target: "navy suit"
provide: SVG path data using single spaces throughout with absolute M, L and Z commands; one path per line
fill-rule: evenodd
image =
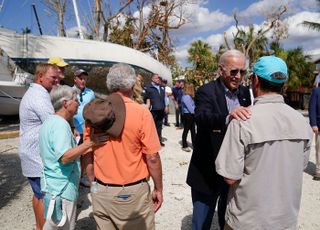
M 229 113 L 225 96 L 225 89 L 219 77 L 216 81 L 212 81 L 202 86 L 197 90 L 195 98 L 195 119 L 197 126 L 197 131 L 194 148 L 189 167 L 187 178 L 187 183 L 192 189 L 192 195 L 194 208 L 193 213 L 193 229 L 210 229 L 211 224 L 217 199 L 220 196 L 218 208 L 219 224 L 223 230 L 224 224 L 224 219 L 228 189 L 228 186 L 222 177 L 216 173 L 215 166 L 215 161 L 227 129 L 226 118 Z M 241 106 L 251 106 L 250 94 L 248 88 L 243 86 L 238 87 L 239 92 L 237 96 Z
M 318 126 L 319 129 L 320 127 L 320 88 L 318 87 L 313 89 L 311 95 L 309 103 L 309 117 L 310 125 L 313 126 Z
M 153 117 L 157 131 L 160 142 L 162 143 L 162 125 L 165 114 L 165 89 L 163 86 L 159 86 L 159 92 L 158 89 L 151 83 L 150 83 L 145 86 L 145 100 L 150 98 L 150 102 L 151 106 L 150 111 Z
M 320 131 L 320 88 L 318 87 L 313 89 L 311 95 L 309 103 L 309 121 L 311 126 L 313 127 L 317 126 L 318 127 L 318 131 Z M 316 174 L 314 178 L 315 179 L 320 180 L 320 133 L 318 132 L 319 133 L 315 135 L 316 153 Z

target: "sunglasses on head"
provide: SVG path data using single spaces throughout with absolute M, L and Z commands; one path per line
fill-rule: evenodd
M 241 77 L 242 76 L 246 74 L 248 72 L 246 70 L 240 69 L 233 69 L 229 71 L 229 72 L 231 76 L 235 76 L 240 72 Z

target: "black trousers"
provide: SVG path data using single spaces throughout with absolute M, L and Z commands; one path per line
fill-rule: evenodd
M 193 144 L 194 146 L 195 136 L 195 127 L 194 114 L 188 113 L 184 113 L 183 116 L 184 125 L 184 129 L 182 135 L 182 147 L 184 148 L 188 147 L 187 141 L 187 137 L 189 130 L 191 133 L 192 146 Z
M 175 112 L 176 122 L 175 126 L 178 127 L 180 126 L 180 111 L 179 107 L 177 108 L 175 108 Z
M 182 108 L 180 104 L 178 107 L 178 108 L 175 109 L 176 121 L 176 122 L 175 126 L 178 127 L 182 127 L 184 123 L 183 124 L 184 120 L 183 122 L 183 117 Z
M 151 110 L 151 113 L 153 117 L 157 131 L 157 132 L 160 142 L 162 142 L 162 127 L 163 121 L 165 114 L 164 109 L 162 110 Z

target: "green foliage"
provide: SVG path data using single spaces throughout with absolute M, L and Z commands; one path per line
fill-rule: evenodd
M 134 33 L 134 29 L 133 22 L 132 20 L 128 18 L 123 28 L 122 29 L 119 23 L 113 27 L 109 36 L 109 41 L 113 43 L 118 44 L 129 47 L 133 48 L 133 43 L 131 35 Z
M 193 67 L 192 69 L 187 71 L 187 78 L 195 84 L 197 85 L 201 85 L 206 79 L 211 79 L 213 75 L 213 73 L 217 68 L 217 63 L 214 55 L 211 50 L 211 46 L 207 43 L 204 42 L 200 40 L 197 40 L 192 43 L 190 48 L 188 50 L 188 55 L 189 53 L 188 60 L 191 64 L 192 62 Z
M 320 23 L 307 21 L 304 21 L 302 24 L 310 29 L 320 32 Z
M 179 63 L 175 62 L 177 63 L 172 64 L 170 69 L 172 74 L 172 79 L 176 79 L 180 76 L 185 74 L 184 73 Z
M 286 62 L 288 67 L 289 73 L 289 77 L 288 88 L 297 89 L 295 88 L 304 87 L 311 88 L 313 83 L 313 77 L 314 64 L 309 61 L 308 63 L 308 61 L 309 57 L 304 55 L 303 54 L 302 48 L 299 47 L 288 51 Z
M 266 49 L 268 42 L 267 38 L 262 34 L 258 36 L 253 25 L 249 25 L 249 29 L 248 31 L 239 28 L 238 35 L 234 38 L 234 42 L 235 48 L 241 51 L 246 55 L 250 62 L 249 64 L 250 68 L 254 62 L 260 57 L 264 55 L 266 55 Z
M 310 62 L 309 57 L 303 54 L 303 50 L 299 47 L 294 49 L 288 50 L 284 50 L 278 43 L 272 42 L 270 48 L 275 56 L 282 58 L 286 63 L 288 67 L 289 79 L 287 84 L 287 88 L 291 90 L 298 90 L 302 88 L 310 88 L 312 87 L 314 75 L 313 76 L 314 64 Z

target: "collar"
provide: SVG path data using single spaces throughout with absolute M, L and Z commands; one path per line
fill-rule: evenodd
M 80 91 L 79 87 L 78 89 L 76 85 L 73 85 L 73 89 L 74 87 L 77 91 L 79 93 L 85 94 L 86 90 L 87 92 L 87 87 L 84 88 L 83 91 Z
M 160 86 L 160 85 L 155 84 L 157 83 L 151 82 L 152 86 L 156 87 L 157 88 L 161 87 Z
M 225 91 L 225 94 L 230 97 L 233 97 L 238 96 L 239 92 L 239 88 L 238 88 L 234 91 L 229 90 L 225 85 L 221 78 L 219 79 Z
M 275 103 L 284 103 L 284 99 L 282 95 L 275 93 L 271 93 L 273 94 L 266 94 L 255 98 L 254 101 L 254 105 L 258 104 Z
M 38 90 L 42 90 L 40 91 L 48 93 L 50 92 L 40 84 L 36 83 L 32 83 L 31 82 L 30 87 L 34 88 Z

